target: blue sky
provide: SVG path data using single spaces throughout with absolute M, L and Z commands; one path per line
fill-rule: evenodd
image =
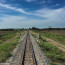
M 26 28 L 33 27 L 46 28 L 50 26 L 53 27 L 61 27 L 59 28 L 63 27 L 62 28 L 64 27 L 65 29 L 65 0 L 0 0 L 0 28 Z

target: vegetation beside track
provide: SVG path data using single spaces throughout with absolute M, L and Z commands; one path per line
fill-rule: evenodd
M 13 53 L 12 53 L 14 49 L 17 45 L 18 44 L 20 43 L 18 42 L 20 38 L 19 37 L 19 32 L 15 31 L 7 34 L 2 35 L 4 34 L 2 34 L 0 38 L 0 62 L 5 62 L 8 58 L 12 56 Z M 22 37 L 25 33 L 25 31 L 21 31 L 21 35 Z M 7 32 L 7 31 L 6 30 L 6 32 Z
M 63 45 L 65 45 L 65 34 L 64 33 L 60 34 L 61 30 L 59 33 L 54 32 L 54 33 L 50 31 L 51 32 L 47 31 L 48 32 L 44 31 L 45 32 L 41 31 L 42 32 L 38 31 L 34 31 L 34 32 L 42 34 L 40 35 L 42 36 L 46 36 L 44 37 L 50 38 L 58 42 Z
M 37 37 L 37 35 L 32 32 L 31 32 L 34 37 L 37 38 L 38 42 L 39 45 L 42 50 L 43 51 L 44 51 L 46 55 L 51 61 L 51 63 L 49 64 L 54 65 L 65 65 L 65 53 L 60 50 L 55 46 L 52 44 L 48 42 L 44 39 L 41 37 L 40 41 Z M 38 34 L 38 31 L 36 31 L 37 32 Z M 39 32 L 39 33 L 40 33 L 41 32 Z

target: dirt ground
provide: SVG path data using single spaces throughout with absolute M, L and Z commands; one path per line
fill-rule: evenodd
M 42 36 L 43 39 L 45 39 L 50 43 L 54 45 L 59 49 L 64 52 L 65 52 L 65 46 L 49 38 L 45 37 Z M 34 32 L 31 32 L 37 36 L 38 34 Z
M 54 45 L 64 52 L 65 52 L 65 46 L 51 39 L 44 37 L 43 38 L 45 39 L 50 43 Z

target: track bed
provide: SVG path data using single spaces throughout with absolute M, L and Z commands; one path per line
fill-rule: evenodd
M 27 33 L 26 43 L 24 52 L 22 65 L 36 65 L 36 61 L 33 48 L 30 37 L 29 30 Z

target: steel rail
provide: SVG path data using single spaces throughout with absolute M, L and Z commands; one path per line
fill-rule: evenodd
M 24 50 L 23 55 L 22 61 L 21 65 L 24 65 L 25 57 L 26 48 L 27 42 L 27 38 L 26 36 L 26 41 Z M 33 57 L 34 65 L 37 65 L 37 63 L 34 51 L 33 47 L 32 42 L 31 43 L 31 45 Z M 30 39 L 30 35 L 28 30 L 27 33 L 27 37 L 28 35 Z M 29 40 L 31 41 L 31 39 Z

